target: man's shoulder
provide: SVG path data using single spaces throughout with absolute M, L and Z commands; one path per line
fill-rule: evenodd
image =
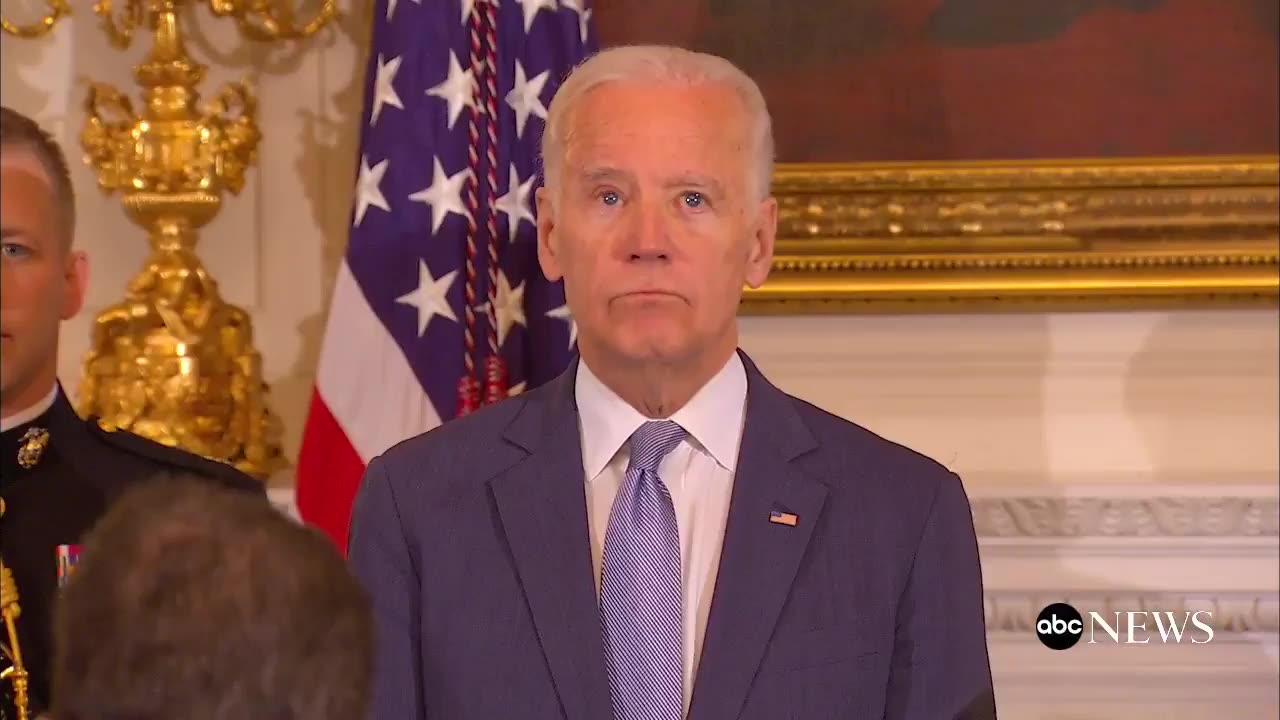
M 466 415 L 448 420 L 427 431 L 401 441 L 381 454 L 376 460 L 392 473 L 405 468 L 421 468 L 424 464 L 436 470 L 446 470 L 464 460 L 472 465 L 492 457 L 494 453 L 507 445 L 503 439 L 505 430 L 540 388 L 479 409 Z
M 372 459 L 360 484 L 355 513 L 361 515 L 361 506 L 373 507 L 389 499 L 405 513 L 417 512 L 412 508 L 453 507 L 465 506 L 479 497 L 492 479 L 519 463 L 526 455 L 525 451 L 503 439 L 506 429 L 529 402 L 522 394 L 446 421 L 432 429 L 401 441 Z
M 832 490 L 831 501 L 845 509 L 856 508 L 870 512 L 868 523 L 884 523 L 884 532 L 918 534 L 931 517 L 938 514 L 971 522 L 971 512 L 965 487 L 960 477 L 937 460 L 907 446 L 884 437 L 863 426 L 824 410 L 806 401 L 792 397 L 791 401 L 817 443 L 816 451 L 798 460 L 812 476 L 819 478 Z
M 761 393 L 762 406 L 768 414 L 793 413 L 816 444 L 816 450 L 806 461 L 817 471 L 839 483 L 842 477 L 877 478 L 907 477 L 932 486 L 935 491 L 939 482 L 959 479 L 953 473 L 937 461 L 911 448 L 882 436 L 862 425 L 833 413 L 809 401 L 791 394 L 773 384 L 744 353 L 744 358 L 750 382 L 748 391 Z M 770 423 L 787 420 L 778 418 L 767 418 Z
M 206 479 L 234 489 L 260 493 L 266 492 L 262 483 L 230 464 L 204 457 L 183 449 L 166 445 L 126 430 L 108 427 L 93 416 L 84 420 L 90 440 L 102 446 L 107 452 L 126 458 L 129 462 L 147 467 L 153 476 L 168 474 L 184 474 Z M 129 482 L 144 478 L 128 478 Z
M 958 477 L 939 461 L 903 444 L 885 437 L 857 423 L 823 409 L 805 400 L 788 395 L 789 400 L 819 445 L 820 451 L 836 467 L 862 468 L 879 477 L 893 479 L 896 486 L 901 487 L 900 482 L 928 484 L 934 492 L 939 482 L 958 482 Z

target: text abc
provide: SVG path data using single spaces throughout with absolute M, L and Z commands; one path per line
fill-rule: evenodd
M 1113 625 L 1100 614 L 1092 611 L 1088 613 L 1090 620 L 1090 644 L 1097 644 L 1096 630 L 1100 626 L 1104 634 L 1110 637 L 1113 642 L 1127 644 L 1147 644 L 1153 636 L 1147 626 L 1148 615 L 1153 621 L 1161 642 L 1168 643 L 1172 637 L 1174 643 L 1182 643 L 1184 635 L 1194 644 L 1206 644 L 1214 639 L 1214 629 L 1201 616 L 1207 616 L 1211 621 L 1212 611 L 1185 611 L 1179 624 L 1174 612 L 1127 611 L 1114 613 Z M 1055 615 L 1040 619 L 1036 626 L 1037 633 L 1044 635 L 1068 635 L 1078 636 L 1083 633 L 1083 622 L 1078 619 L 1064 620 Z M 1199 638 L 1189 631 L 1189 625 L 1203 632 L 1203 637 Z M 1138 640 L 1140 633 L 1146 633 L 1147 637 Z

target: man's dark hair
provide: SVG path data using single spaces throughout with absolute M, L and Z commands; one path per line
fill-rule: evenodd
M 244 720 L 348 720 L 366 715 L 372 678 L 373 630 L 370 603 L 333 544 L 318 532 L 289 519 L 260 496 L 224 489 L 202 481 L 165 479 L 147 483 L 126 493 L 92 530 L 56 609 L 52 716 L 58 720 Z
M 6 106 L 0 106 L 0 148 L 23 148 L 34 154 L 47 173 L 55 195 L 56 204 L 63 226 L 65 244 L 69 247 L 74 234 L 75 218 L 75 198 L 68 164 L 64 153 L 57 141 L 33 119 Z

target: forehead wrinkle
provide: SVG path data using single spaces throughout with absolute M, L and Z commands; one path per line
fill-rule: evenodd
M 631 128 L 624 136 L 638 137 L 654 129 L 654 125 L 646 123 L 637 127 L 632 123 L 633 117 L 612 112 L 619 106 L 642 108 L 670 101 L 678 103 L 671 119 L 678 123 L 692 120 L 692 126 L 675 136 L 696 143 L 704 143 L 709 139 L 700 132 L 710 126 L 712 139 L 735 133 L 724 131 L 726 118 L 733 118 L 729 123 L 735 130 L 742 129 L 749 135 L 745 116 L 745 106 L 732 90 L 717 83 L 689 83 L 673 81 L 616 80 L 595 86 L 580 98 L 577 105 L 565 116 L 565 126 L 561 135 L 563 151 L 567 151 L 573 140 L 585 135 L 588 142 L 597 137 L 604 137 L 606 142 L 619 137 L 619 128 Z M 635 98 L 634 94 L 643 94 L 647 89 L 660 96 L 679 95 L 676 99 L 665 97 L 643 100 Z M 704 117 L 695 119 L 679 110 L 695 106 Z M 599 97 L 603 94 L 621 95 L 610 102 Z M 594 107 L 605 102 L 602 108 Z
M 744 182 L 751 176 L 749 129 L 738 106 L 742 103 L 737 97 L 721 97 L 717 86 L 711 86 L 712 93 L 695 95 L 693 102 L 706 117 L 683 122 L 647 124 L 608 110 L 613 103 L 607 103 L 596 113 L 594 105 L 605 101 L 597 94 L 610 86 L 604 85 L 592 89 L 568 117 L 562 137 L 561 153 L 562 167 L 570 177 L 581 182 L 625 181 L 638 182 L 638 176 L 649 173 L 621 169 L 616 156 L 626 157 L 631 148 L 649 143 L 654 144 L 654 152 L 669 157 L 669 168 L 658 168 L 657 184 L 664 188 L 694 185 L 706 188 L 717 196 L 725 197 L 736 183 L 739 163 Z M 708 167 L 693 168 L 687 163 L 690 157 L 703 158 Z M 734 177 L 715 177 L 709 170 L 714 167 L 729 173 Z M 664 158 L 645 157 L 643 163 Z M 681 91 L 691 88 L 677 86 Z

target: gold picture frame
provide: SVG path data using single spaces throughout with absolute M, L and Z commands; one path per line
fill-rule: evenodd
M 1280 240 L 1277 211 L 1280 200 L 1280 155 L 1087 160 L 868 164 L 783 164 L 775 172 L 774 193 L 779 203 L 779 234 L 771 277 L 760 289 L 746 289 L 742 314 L 887 313 L 1205 306 L 1276 306 L 1280 296 Z

